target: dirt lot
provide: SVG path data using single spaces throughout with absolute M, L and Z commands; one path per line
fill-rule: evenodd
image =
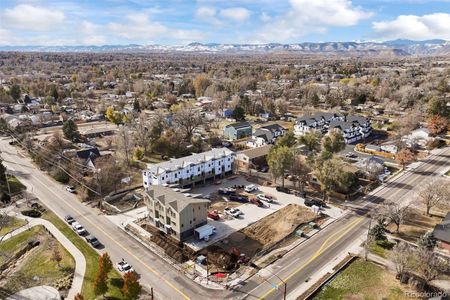
M 264 248 L 267 248 L 273 245 L 287 236 L 300 225 L 304 223 L 307 223 L 314 219 L 315 215 L 310 209 L 295 204 L 291 204 L 268 216 L 248 227 L 242 230 L 245 235 L 261 243 Z
M 223 195 L 219 195 L 216 193 L 214 193 L 210 195 L 211 204 L 210 205 L 210 209 L 211 211 L 216 210 L 221 213 L 222 213 L 225 207 L 237 207 L 243 204 L 241 203 L 240 203 L 232 201 L 225 201 Z
M 245 254 L 246 258 L 251 258 L 260 251 L 271 247 L 288 236 L 300 225 L 312 221 L 315 216 L 309 209 L 295 204 L 290 204 L 285 207 L 253 224 L 248 227 L 233 233 L 226 238 L 212 245 L 200 253 L 208 253 L 208 257 L 210 264 L 211 272 L 218 271 L 225 271 L 231 268 L 233 263 L 236 261 L 239 254 Z

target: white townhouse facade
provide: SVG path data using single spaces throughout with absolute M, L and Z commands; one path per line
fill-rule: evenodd
M 316 113 L 318 114 L 303 116 L 298 118 L 294 127 L 294 135 L 303 135 L 312 130 L 317 130 L 324 134 L 325 134 L 330 130 L 336 128 L 342 131 L 346 143 L 353 143 L 361 140 L 369 136 L 372 132 L 372 128 L 370 119 L 360 116 L 348 116 L 332 113 Z
M 211 178 L 222 177 L 227 174 L 232 173 L 233 169 L 233 164 L 235 157 L 235 153 L 227 148 L 214 148 L 214 149 L 204 152 L 155 164 L 149 164 L 146 170 L 142 170 L 144 188 L 154 185 L 177 185 L 182 187 L 206 181 Z

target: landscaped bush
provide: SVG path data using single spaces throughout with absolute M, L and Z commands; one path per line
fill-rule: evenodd
M 30 210 L 25 210 L 21 212 L 23 215 L 34 218 L 38 218 L 42 215 L 40 211 L 32 209 Z

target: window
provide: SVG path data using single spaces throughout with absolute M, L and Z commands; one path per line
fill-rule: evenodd
M 195 223 L 196 219 L 196 218 L 194 218 L 193 220 Z
M 200 167 L 198 167 L 198 171 L 200 171 Z
M 177 178 L 177 174 L 175 172 L 174 176 L 175 180 Z

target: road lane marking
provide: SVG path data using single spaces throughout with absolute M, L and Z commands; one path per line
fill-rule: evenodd
M 152 268 L 144 262 L 120 243 L 115 240 L 111 238 L 111 240 L 119 246 L 126 252 L 133 257 L 149 270 L 166 283 L 170 287 L 176 291 L 181 295 L 182 295 L 184 299 L 190 299 L 189 297 L 161 275 L 161 274 Z M 85 215 L 76 208 L 67 202 L 44 183 L 36 176 L 33 177 L 50 192 L 55 195 L 58 199 L 62 200 L 68 206 L 76 212 L 81 216 Z M 107 236 L 111 236 L 109 234 L 88 219 L 86 217 L 85 220 L 98 230 Z M 31 173 L 30 176 L 34 176 Z
M 306 267 L 318 257 L 332 246 L 338 241 L 346 234 L 357 225 L 365 218 L 359 217 L 353 221 L 349 224 L 329 237 L 325 241 L 321 246 L 311 257 L 307 262 L 287 276 L 283 281 L 287 281 L 298 273 Z M 278 288 L 285 283 L 279 282 L 281 283 L 276 284 L 277 288 L 273 288 L 269 289 L 266 293 L 262 295 L 259 299 L 264 299 L 274 291 L 278 289 Z M 330 244 L 327 247 L 323 248 L 329 241 L 331 238 L 340 233 L 340 235 Z

